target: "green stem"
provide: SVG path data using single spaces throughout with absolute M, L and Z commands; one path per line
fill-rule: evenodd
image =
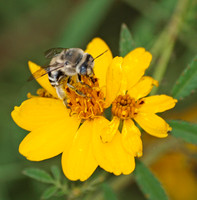
M 164 75 L 167 68 L 168 63 L 171 56 L 172 51 L 174 46 L 174 42 L 173 42 L 168 45 L 169 46 L 164 49 L 163 53 L 159 59 L 157 68 L 155 70 L 153 74 L 153 78 L 159 82 L 161 81 Z M 150 95 L 154 95 L 157 92 L 158 88 L 159 87 L 154 87 L 151 92 Z
M 108 174 L 104 171 L 102 172 L 104 173 L 100 173 L 100 174 L 97 178 L 90 181 L 85 182 L 80 185 L 82 186 L 76 186 L 75 188 L 75 186 L 69 191 L 71 192 L 64 193 L 68 196 L 67 197 L 68 200 L 83 199 L 82 197 L 85 195 L 86 195 L 86 200 L 87 198 L 87 194 L 88 196 L 91 192 L 95 191 L 96 186 L 102 183 L 105 179 Z M 67 190 L 68 192 L 68 189 Z
M 166 27 L 159 36 L 158 38 L 154 44 L 150 51 L 152 53 L 153 57 L 152 63 L 156 63 L 155 62 L 161 53 L 163 49 L 164 44 L 166 44 L 168 37 L 167 31 L 167 27 Z M 149 70 L 151 67 L 150 65 Z
M 160 56 L 160 57 L 158 60 L 157 66 L 154 72 L 153 73 L 153 78 L 159 81 L 159 83 L 162 79 L 166 71 L 174 46 L 179 32 L 180 32 L 182 24 L 183 24 L 185 12 L 186 12 L 187 6 L 189 0 L 178 0 L 178 3 L 174 13 L 170 22 L 166 28 L 162 33 L 152 50 L 154 56 L 155 53 L 157 58 L 158 54 L 157 51 L 159 52 L 159 50 L 164 49 Z M 158 88 L 154 88 L 151 93 L 151 95 L 155 94 L 157 92 Z

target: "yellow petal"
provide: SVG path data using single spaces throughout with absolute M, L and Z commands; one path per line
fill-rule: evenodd
M 36 77 L 36 81 L 54 97 L 58 98 L 56 91 L 57 90 L 53 87 L 52 86 L 49 81 L 48 79 L 48 75 L 47 74 L 41 77 L 37 78 Z M 40 67 L 40 66 L 30 61 L 28 62 L 29 68 L 30 70 L 33 75 L 36 71 L 37 71 L 43 68 Z
M 123 146 L 127 152 L 134 156 L 138 156 L 138 157 L 142 156 L 142 147 L 141 134 L 139 130 L 135 125 L 133 121 L 130 119 L 126 120 L 124 120 L 124 122 L 121 137 L 122 135 L 122 142 Z
M 11 115 L 16 124 L 22 128 L 26 130 L 32 131 L 33 130 L 38 128 L 39 127 L 50 124 L 54 122 L 68 117 L 69 115 L 69 111 L 65 106 L 61 100 L 50 98 L 37 97 L 33 97 L 33 98 L 27 100 L 22 103 L 19 107 L 15 106 L 14 110 L 12 111 Z
M 79 180 L 84 181 L 90 177 L 97 167 L 98 165 L 94 157 L 92 150 L 92 137 L 93 121 L 88 121 L 87 119 L 81 126 L 75 135 L 73 141 L 70 146 L 68 151 L 63 152 L 62 159 L 62 163 L 63 171 L 66 177 L 71 180 L 76 181 L 74 180 Z
M 118 130 L 112 141 L 108 143 L 103 143 L 100 137 L 101 131 L 103 131 L 105 126 L 109 123 L 108 120 L 103 117 L 100 117 L 96 119 L 95 118 L 94 123 L 93 144 L 94 154 L 97 161 L 100 167 L 107 171 L 115 174 L 116 175 L 125 174 L 129 174 L 133 171 L 135 167 L 135 163 L 134 156 L 130 155 L 125 150 L 122 145 L 120 132 L 119 134 Z
M 105 107 L 109 107 L 114 99 L 115 99 L 118 94 L 118 93 L 120 89 L 122 77 L 122 70 L 121 66 L 123 59 L 122 57 L 115 57 L 112 62 L 108 69 L 107 73 L 106 88 L 106 98 L 105 103 L 106 103 Z
M 177 100 L 172 98 L 172 97 L 165 95 L 157 95 L 148 97 L 142 99 L 144 102 L 139 110 L 141 112 L 147 112 L 156 113 L 165 111 L 170 109 L 174 107 L 177 101 Z
M 136 48 L 136 49 L 132 51 L 126 55 L 123 61 L 122 67 L 125 75 L 127 79 L 127 89 L 129 89 L 137 83 L 144 74 L 146 69 L 148 68 L 152 59 L 152 55 L 143 48 Z
M 99 84 L 100 88 L 101 88 L 106 85 L 106 76 L 108 68 L 112 60 L 112 54 L 109 48 L 105 42 L 102 39 L 98 38 L 94 38 L 88 45 L 86 51 L 86 52 L 90 54 L 95 58 L 107 50 L 109 50 L 108 51 L 96 59 L 95 60 L 94 71 L 96 76 L 99 80 Z
M 145 76 L 141 78 L 138 83 L 131 88 L 129 89 L 128 94 L 136 100 L 137 100 L 148 95 L 152 89 L 153 85 L 158 86 L 158 81 L 157 81 L 150 77 L 146 76 Z
M 106 143 L 111 142 L 114 136 L 117 132 L 119 125 L 120 119 L 117 117 L 113 117 L 112 121 L 105 126 L 101 132 L 100 138 L 101 137 L 103 143 Z
M 63 152 L 68 146 L 71 142 L 77 130 L 80 123 L 80 120 L 75 117 L 68 117 L 52 123 L 41 127 L 32 131 L 24 138 L 19 147 L 19 152 L 23 155 L 29 160 L 35 161 L 39 161 L 53 157 Z
M 127 72 L 126 71 L 122 69 L 122 76 L 121 85 L 119 93 L 119 95 L 125 95 L 127 92 L 128 88 L 127 84 L 128 86 L 127 76 Z
M 167 132 L 171 131 L 171 127 L 160 117 L 153 113 L 138 113 L 135 118 L 134 118 L 137 123 L 148 133 L 153 136 L 163 138 L 168 136 Z

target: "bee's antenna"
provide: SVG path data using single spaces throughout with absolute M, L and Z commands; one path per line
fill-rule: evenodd
M 107 50 L 105 51 L 93 59 L 93 61 L 101 56 L 109 50 Z

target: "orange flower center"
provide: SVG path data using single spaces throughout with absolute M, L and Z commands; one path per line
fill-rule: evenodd
M 137 114 L 138 110 L 138 108 L 145 102 L 142 100 L 135 101 L 135 99 L 131 97 L 127 94 L 125 95 L 120 95 L 113 101 L 112 106 L 112 113 L 113 115 L 118 117 L 122 119 L 127 119 L 132 118 Z
M 65 85 L 65 89 L 67 98 L 67 107 L 71 109 L 71 114 L 78 114 L 78 116 L 82 119 L 91 119 L 98 115 L 102 114 L 104 110 L 104 95 L 102 91 L 100 90 L 97 78 L 93 77 L 92 78 L 84 76 L 85 77 L 82 77 L 83 84 L 79 83 L 80 82 L 76 83 L 76 82 L 72 84 L 76 89 L 77 90 L 74 90 Z

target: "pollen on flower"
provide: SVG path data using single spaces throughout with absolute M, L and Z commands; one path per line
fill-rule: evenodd
M 74 87 L 78 90 L 77 91 L 73 90 L 66 85 L 65 86 L 65 90 L 67 98 L 67 107 L 71 109 L 71 114 L 78 114 L 78 117 L 82 119 L 92 119 L 98 115 L 102 114 L 104 110 L 104 95 L 102 91 L 100 90 L 97 78 L 93 77 L 92 78 L 83 76 L 85 77 L 82 77 L 83 84 L 79 83 L 75 83 Z
M 135 101 L 135 99 L 131 97 L 129 97 L 131 96 L 127 94 L 125 95 L 120 95 L 116 98 L 112 104 L 112 113 L 113 115 L 118 117 L 122 119 L 127 119 L 132 118 L 137 114 L 138 108 L 145 102 L 142 100 Z
M 52 98 L 53 97 L 48 91 L 43 88 L 39 88 L 36 93 L 38 94 L 36 95 L 43 97 L 47 97 Z
M 49 93 L 46 89 L 42 88 L 39 88 L 39 90 L 38 88 L 36 92 L 38 96 L 42 97 L 51 98 L 56 98 L 54 97 L 53 96 L 53 95 Z M 30 94 L 32 93 L 28 93 L 27 95 L 27 99 L 28 97 L 29 99 L 37 96 Z

